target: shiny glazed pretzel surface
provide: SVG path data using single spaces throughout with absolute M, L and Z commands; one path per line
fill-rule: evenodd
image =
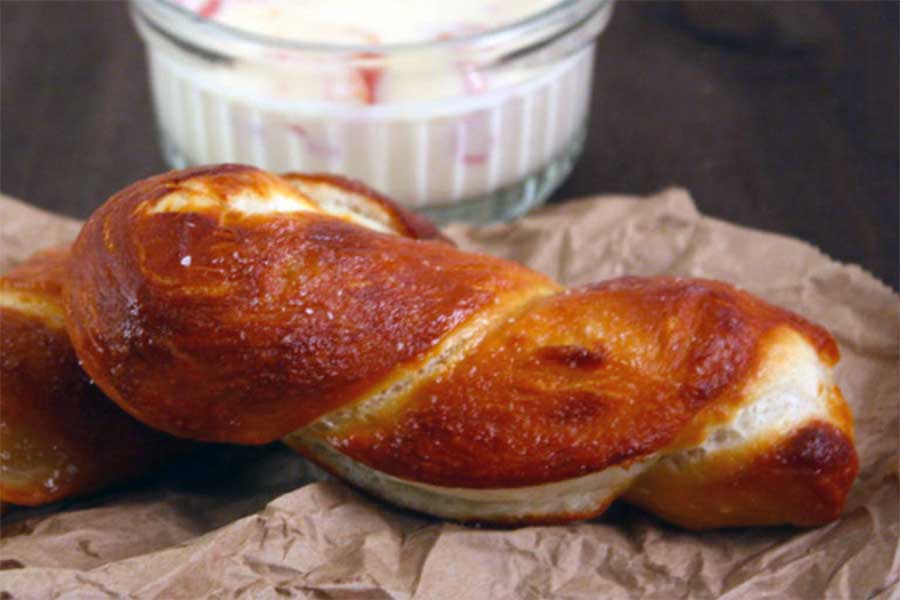
M 139 420 L 176 435 L 205 440 L 260 444 L 281 438 L 340 477 L 402 505 L 453 518 L 511 522 L 581 518 L 600 512 L 619 495 L 687 527 L 777 523 L 813 524 L 836 518 L 857 469 L 849 411 L 830 377 L 838 349 L 826 330 L 721 282 L 668 278 L 624 278 L 569 290 L 516 263 L 454 249 L 428 224 L 384 203 L 351 202 L 337 182 L 300 175 L 279 177 L 248 167 L 229 165 L 170 173 L 134 184 L 113 197 L 91 217 L 74 245 L 65 297 L 68 330 L 86 370 L 105 392 Z
M 91 383 L 80 367 L 64 326 L 61 288 L 67 272 L 68 248 L 59 248 L 38 253 L 0 278 L 0 502 L 24 505 L 39 505 L 95 491 L 107 485 L 139 474 L 186 449 L 188 444 L 145 426 L 125 413 Z

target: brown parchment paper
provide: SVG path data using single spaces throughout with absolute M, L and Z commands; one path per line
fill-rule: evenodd
M 603 197 L 558 206 L 514 223 L 480 228 L 453 225 L 446 232 L 463 247 L 519 260 L 568 284 L 578 284 L 624 274 L 672 274 L 725 279 L 827 326 L 838 339 L 843 356 L 836 377 L 855 413 L 861 471 L 841 520 L 818 529 L 752 528 L 696 533 L 679 530 L 626 505 L 617 504 L 601 518 L 571 525 L 509 529 L 469 528 L 394 509 L 327 478 L 279 445 L 258 448 L 208 447 L 161 472 L 95 497 L 40 509 L 14 510 L 5 515 L 0 551 L 0 598 L 200 598 L 637 598 L 898 598 L 898 559 L 898 301 L 893 292 L 857 266 L 839 264 L 802 241 L 739 227 L 700 215 L 685 191 L 669 190 L 649 198 Z M 6 269 L 37 249 L 72 239 L 79 224 L 0 197 L 0 269 Z

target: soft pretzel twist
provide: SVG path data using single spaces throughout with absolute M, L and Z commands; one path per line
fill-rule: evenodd
M 65 295 L 69 333 L 87 372 L 119 405 L 144 422 L 177 435 L 203 440 L 262 443 L 281 438 L 341 478 L 405 506 L 446 517 L 484 521 L 561 521 L 598 514 L 620 495 L 686 527 L 784 523 L 813 524 L 837 518 L 857 469 L 850 413 L 830 375 L 839 351 L 826 330 L 721 282 L 668 278 L 624 278 L 570 290 L 516 263 L 454 249 L 425 226 L 404 227 L 390 204 L 342 200 L 342 182 L 295 175 L 279 177 L 248 167 L 230 165 L 168 173 L 137 183 L 115 195 L 89 219 L 76 243 Z
M 68 248 L 58 248 L 39 253 L 0 278 L 0 502 L 24 505 L 39 505 L 90 492 L 139 474 L 187 447 L 185 442 L 148 428 L 125 413 L 91 384 L 79 365 L 64 326 L 61 286 L 65 277 Z

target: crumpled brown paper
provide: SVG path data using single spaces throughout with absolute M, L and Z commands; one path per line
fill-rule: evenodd
M 464 527 L 391 508 L 321 475 L 278 444 L 261 448 L 210 447 L 163 472 L 97 497 L 47 508 L 15 511 L 6 515 L 0 557 L 0 598 L 91 597 L 180 598 L 210 597 L 397 598 L 898 598 L 898 552 L 898 300 L 892 291 L 857 266 L 838 264 L 804 242 L 739 227 L 699 215 L 687 193 L 672 189 L 650 198 L 605 197 L 555 207 L 514 223 L 478 228 L 455 225 L 446 230 L 462 247 L 516 259 L 572 285 L 624 274 L 672 274 L 725 279 L 827 326 L 838 339 L 843 356 L 836 377 L 855 413 L 861 470 L 841 520 L 816 529 L 752 528 L 696 533 L 679 530 L 626 505 L 617 504 L 602 518 L 572 525 L 500 529 Z M 7 268 L 36 249 L 73 238 L 78 223 L 0 198 L 0 268 Z

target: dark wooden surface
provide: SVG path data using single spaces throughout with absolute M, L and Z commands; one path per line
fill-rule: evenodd
M 598 50 L 593 113 L 586 153 L 554 201 L 603 192 L 649 193 L 673 184 L 688 188 L 705 214 L 806 239 L 840 261 L 859 263 L 896 288 L 898 275 L 898 3 L 737 3 L 620 3 Z M 132 29 L 124 2 L 18 2 L 0 1 L 2 79 L 0 181 L 2 191 L 59 212 L 84 217 L 114 191 L 136 179 L 165 169 L 157 145 L 141 43 Z

